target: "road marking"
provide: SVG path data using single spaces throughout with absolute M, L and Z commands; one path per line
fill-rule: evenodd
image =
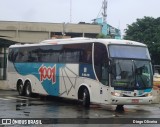
M 12 99 L 0 98 L 0 100 L 10 100 Z
M 5 98 L 13 99 L 18 100 L 16 99 L 21 100 L 29 100 L 24 98 L 20 98 L 8 96 Z
M 16 97 L 6 96 L 2 98 L 1 96 L 0 100 L 28 100 L 30 98 L 22 98 Z
M 28 99 L 32 98 L 30 97 L 22 96 L 18 96 L 18 97 Z
M 10 95 L 1 97 L 0 96 L 0 100 L 39 100 L 36 98 L 34 98 L 22 96 L 17 96 L 13 97 L 15 96 L 8 96 Z
M 17 97 L 22 98 L 32 100 L 38 100 L 39 98 L 34 97 L 36 98 L 32 97 L 20 96 Z

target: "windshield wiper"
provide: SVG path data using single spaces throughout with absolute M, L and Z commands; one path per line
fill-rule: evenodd
M 135 74 L 134 72 L 135 76 L 135 86 L 139 88 L 146 88 L 146 85 L 144 80 L 142 76 L 144 75 L 142 75 L 142 71 L 143 67 L 142 69 L 143 66 L 138 68 L 135 63 L 134 60 L 133 61 L 135 68 Z M 138 77 L 139 77 L 139 78 L 138 79 Z
M 143 75 L 136 75 L 137 79 L 136 77 L 137 81 L 136 79 L 136 87 L 141 88 L 146 88 L 146 85 L 144 80 L 142 76 Z M 139 77 L 139 78 L 138 79 L 138 77 Z M 137 85 L 138 85 L 138 86 L 137 87 Z

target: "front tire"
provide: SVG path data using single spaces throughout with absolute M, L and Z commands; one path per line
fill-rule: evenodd
M 32 93 L 31 83 L 29 82 L 27 82 L 25 86 L 25 96 L 30 97 L 31 97 Z
M 86 88 L 83 90 L 82 103 L 84 107 L 89 107 L 90 105 L 90 96 L 88 90 Z

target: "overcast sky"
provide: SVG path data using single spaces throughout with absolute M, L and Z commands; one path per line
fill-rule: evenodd
M 67 23 L 71 21 L 72 23 L 76 23 L 81 22 L 91 23 L 93 18 L 94 20 L 98 15 L 102 6 L 102 1 L 104 0 L 0 0 L 0 20 L 7 21 L 17 21 L 38 22 L 63 23 L 63 22 Z M 108 0 L 107 17 L 107 23 L 115 27 L 120 29 L 123 34 L 123 30 L 126 28 L 127 24 L 131 24 L 136 21 L 137 18 L 142 18 L 145 16 L 150 16 L 155 18 L 160 17 L 160 0 Z M 100 18 L 101 16 L 101 12 L 99 16 Z M 72 4 L 69 3 L 71 2 Z

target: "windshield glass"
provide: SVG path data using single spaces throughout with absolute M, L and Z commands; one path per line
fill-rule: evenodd
M 125 45 L 109 45 L 109 51 L 110 57 L 122 58 L 126 58 L 141 59 L 150 59 L 150 56 L 147 48 L 145 47 L 135 46 L 131 45 L 133 46 Z
M 136 60 L 113 59 L 111 63 L 111 74 L 112 84 L 110 84 L 114 87 L 133 90 L 138 89 L 142 89 L 151 88 L 152 86 L 152 74 L 150 61 Z

